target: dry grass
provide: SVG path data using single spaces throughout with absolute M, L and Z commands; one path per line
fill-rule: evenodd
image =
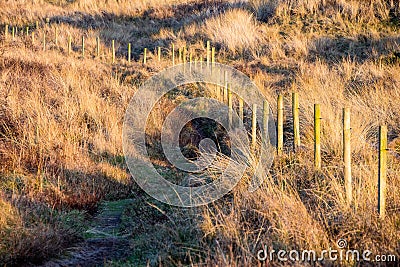
M 253 266 L 257 264 L 256 253 L 265 244 L 276 249 L 314 249 L 318 251 L 335 246 L 336 239 L 345 238 L 352 248 L 400 256 L 400 166 L 399 162 L 400 146 L 400 66 L 399 5 L 388 1 L 317 0 L 313 1 L 254 0 L 249 3 L 227 2 L 208 3 L 169 1 L 86 1 L 9 1 L 0 3 L 0 23 L 10 23 L 22 27 L 49 17 L 52 22 L 59 21 L 59 45 L 54 44 L 55 22 L 48 26 L 41 23 L 34 42 L 20 33 L 14 41 L 0 38 L 0 197 L 0 261 L 6 263 L 35 262 L 57 253 L 79 236 L 76 229 L 61 222 L 75 209 L 93 210 L 101 199 L 132 197 L 132 183 L 123 159 L 121 134 L 125 108 L 139 84 L 154 73 L 171 64 L 171 43 L 178 47 L 186 46 L 197 59 L 204 59 L 206 38 L 217 48 L 217 60 L 231 65 L 248 74 L 262 91 L 274 110 L 277 94 L 285 94 L 285 154 L 274 162 L 266 181 L 258 191 L 250 193 L 244 181 L 227 196 L 211 205 L 192 211 L 191 218 L 181 217 L 182 211 L 171 210 L 170 223 L 152 228 L 152 245 L 156 246 L 157 232 L 170 243 L 161 246 L 164 250 L 151 256 L 151 262 L 156 264 L 159 255 L 164 265 L 185 263 L 227 266 Z M 377 127 L 384 123 L 388 124 L 390 145 L 388 171 L 387 219 L 383 221 L 377 217 Z M 350 208 L 345 200 L 342 164 L 341 109 L 346 106 L 352 107 L 352 145 L 354 202 Z M 313 167 L 313 103 L 321 103 L 323 169 L 317 173 Z M 297 154 L 291 153 L 291 133 L 290 92 L 299 91 L 302 150 Z M 152 117 L 152 152 L 159 152 L 157 134 L 167 113 L 177 102 L 166 99 Z M 125 59 L 128 41 L 132 43 L 132 54 L 135 61 L 141 60 L 144 46 L 149 48 L 148 66 L 135 62 L 129 65 Z M 116 39 L 118 61 L 110 65 L 110 41 Z M 101 58 L 94 58 L 96 36 L 101 36 Z M 163 59 L 159 63 L 153 52 L 156 46 L 163 46 Z M 73 52 L 68 57 L 66 48 L 68 35 L 73 36 Z M 87 55 L 81 57 L 80 39 L 85 35 Z M 46 51 L 42 51 L 41 39 L 45 31 L 49 41 Z M 156 164 L 168 168 L 163 158 L 154 154 Z M 185 92 L 176 101 L 186 100 L 194 92 Z M 165 237 L 167 231 L 173 238 Z
M 204 25 L 200 30 L 205 33 L 209 40 L 215 43 L 219 43 L 226 47 L 230 51 L 234 53 L 238 52 L 242 53 L 245 51 L 250 51 L 256 48 L 257 43 L 261 41 L 262 36 L 256 21 L 251 13 L 240 9 L 236 9 L 234 10 L 229 10 L 214 18 L 211 18 L 205 21 Z

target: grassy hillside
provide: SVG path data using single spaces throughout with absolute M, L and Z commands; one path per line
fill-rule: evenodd
M 335 246 L 338 239 L 345 239 L 352 249 L 370 250 L 375 254 L 393 254 L 400 258 L 400 6 L 395 0 L 251 0 L 244 2 L 224 1 L 202 2 L 198 1 L 58 0 L 24 1 L 0 1 L 0 230 L 0 263 L 17 264 L 25 262 L 38 263 L 59 254 L 85 237 L 85 226 L 102 200 L 136 199 L 123 213 L 123 230 L 131 240 L 132 256 L 109 263 L 116 265 L 169 265 L 252 266 L 257 264 L 257 251 L 266 245 L 276 249 L 312 249 L 319 251 Z M 258 191 L 250 193 L 245 182 L 241 183 L 227 196 L 209 205 L 194 209 L 172 208 L 152 200 L 138 188 L 127 169 L 122 149 L 122 128 L 125 111 L 131 98 L 141 83 L 154 74 L 171 65 L 171 46 L 188 48 L 195 60 L 205 60 L 207 40 L 216 48 L 216 60 L 236 68 L 248 75 L 260 88 L 276 116 L 276 96 L 283 93 L 285 108 L 285 145 L 283 155 L 275 159 L 267 179 Z M 378 126 L 383 124 L 388 126 L 387 217 L 383 220 L 379 219 L 377 211 L 378 157 Z M 345 198 L 342 152 L 342 107 L 351 107 L 353 202 L 349 207 Z M 191 97 L 192 92 L 177 93 L 176 100 L 166 99 L 154 113 L 154 129 L 148 129 L 151 139 L 149 149 L 154 155 L 153 161 L 167 176 L 180 176 L 158 153 L 157 127 L 176 103 Z M 322 125 L 322 170 L 315 170 L 313 160 L 313 103 L 321 103 Z M 291 94 L 298 91 L 300 102 L 300 126 L 302 147 L 298 153 L 292 153 L 291 108 Z M 132 62 L 127 63 L 127 43 L 132 43 Z M 111 41 L 115 39 L 116 61 L 112 64 Z M 96 37 L 100 37 L 100 57 L 96 56 Z M 162 50 L 161 62 L 157 58 L 155 49 L 160 46 Z M 148 49 L 146 64 L 142 64 L 144 47 Z M 69 35 L 72 41 L 71 53 L 67 53 Z M 85 56 L 81 48 L 82 35 L 85 39 Z M 12 27 L 17 27 L 16 36 L 12 37 Z M 10 26 L 6 37 L 5 25 Z

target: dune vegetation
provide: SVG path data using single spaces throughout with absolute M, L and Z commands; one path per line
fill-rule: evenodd
M 338 239 L 346 240 L 350 249 L 369 250 L 374 254 L 393 255 L 400 261 L 400 6 L 396 0 L 250 0 L 246 1 L 112 0 L 105 1 L 89 0 L 0 1 L 0 263 L 5 265 L 40 264 L 64 254 L 65 250 L 88 238 L 89 223 L 104 201 L 133 200 L 123 209 L 119 230 L 128 241 L 129 255 L 98 259 L 99 265 L 130 266 L 255 266 L 264 264 L 257 259 L 257 252 L 265 246 L 279 250 L 314 250 L 318 252 L 336 247 Z M 241 182 L 228 195 L 208 205 L 194 208 L 177 208 L 160 203 L 144 193 L 134 182 L 125 162 L 122 144 L 122 130 L 126 108 L 137 89 L 148 78 L 172 64 L 172 44 L 178 61 L 178 49 L 185 46 L 196 61 L 205 61 L 207 40 L 216 49 L 216 61 L 234 67 L 250 77 L 268 100 L 275 118 L 278 94 L 284 96 L 284 147 L 282 155 L 276 157 L 262 186 L 254 192 L 249 192 L 245 181 Z M 152 128 L 148 129 L 149 147 L 153 161 L 164 175 L 179 178 L 180 174 L 160 155 L 159 130 L 165 117 L 177 102 L 193 97 L 197 93 L 186 88 L 184 92 L 177 92 L 175 99 L 166 98 L 154 112 Z M 385 219 L 380 218 L 378 212 L 378 128 L 381 124 L 388 127 L 387 194 Z M 342 111 L 343 107 L 351 107 L 351 128 L 353 199 L 351 205 L 346 201 L 342 152 Z M 317 170 L 314 166 L 314 103 L 321 104 L 322 127 L 321 134 L 322 168 Z M 299 94 L 301 147 L 293 153 L 292 112 L 292 91 Z M 354 265 L 358 263 L 350 260 L 341 262 L 317 261 L 316 265 Z M 272 265 L 298 264 L 313 265 L 309 262 L 281 262 L 274 258 Z M 116 61 L 112 62 L 112 43 L 114 39 Z M 131 61 L 126 57 L 131 42 Z M 160 61 L 157 54 L 157 47 L 161 47 Z M 82 36 L 86 51 L 82 54 Z M 253 170 L 249 169 L 244 176 L 249 177 Z M 143 52 L 146 47 L 147 51 L 145 65 Z M 99 41 L 99 52 L 97 56 L 97 37 Z

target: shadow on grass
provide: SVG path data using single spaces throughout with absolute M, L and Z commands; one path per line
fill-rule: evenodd
M 186 27 L 203 21 L 218 14 L 226 9 L 239 7 L 243 5 L 239 3 L 230 3 L 227 1 L 216 1 L 214 2 L 200 2 L 184 3 L 161 8 L 151 8 L 136 16 L 121 16 L 111 13 L 105 11 L 100 14 L 93 15 L 82 12 L 76 12 L 72 15 L 66 16 L 55 16 L 50 18 L 50 23 L 61 23 L 85 30 L 92 29 L 99 30 L 101 41 L 109 46 L 114 38 L 119 45 L 116 52 L 117 56 L 126 55 L 127 51 L 127 45 L 130 41 L 132 45 L 131 53 L 133 58 L 139 58 L 145 48 L 152 52 L 159 46 L 166 47 L 170 47 L 175 36 Z M 161 30 L 172 33 L 172 36 L 161 38 L 155 36 L 160 34 Z M 204 39 L 201 33 L 195 33 L 193 37 L 194 40 Z

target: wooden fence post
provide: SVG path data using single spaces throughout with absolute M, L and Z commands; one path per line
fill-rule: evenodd
M 128 56 L 127 54 L 128 59 L 128 63 L 132 62 L 131 61 L 131 43 L 128 43 Z
M 29 37 L 29 26 L 26 26 L 26 36 Z
M 386 215 L 386 189 L 387 167 L 387 127 L 388 126 L 384 125 L 379 127 L 379 156 L 378 179 L 378 206 L 379 218 L 384 219 Z
M 224 72 L 224 81 L 223 96 L 223 101 L 221 102 L 226 103 L 227 99 L 227 95 L 228 79 L 228 74 L 226 70 Z
M 69 35 L 68 40 L 68 55 L 72 54 L 71 53 L 72 47 L 72 39 L 71 35 Z
M 161 59 L 161 48 L 159 45 L 158 50 L 158 60 L 160 63 Z
M 299 106 L 298 93 L 294 92 L 292 94 L 292 105 L 293 125 L 293 146 L 294 152 L 296 152 L 300 146 L 300 134 L 299 115 Z
M 15 28 L 13 25 L 12 30 L 12 40 L 16 39 L 15 38 Z
M 257 104 L 253 104 L 252 109 L 252 122 L 251 126 L 252 128 L 251 137 L 252 135 L 251 142 L 251 149 L 254 150 L 256 145 L 256 138 L 257 114 Z
M 239 125 L 240 127 L 243 123 L 244 117 L 244 103 L 243 98 L 239 97 L 239 115 L 240 121 Z
M 320 134 L 321 134 L 320 125 L 321 116 L 320 109 L 320 105 L 318 104 L 314 104 L 314 162 L 315 168 L 319 170 L 321 167 L 321 153 Z
M 268 132 L 269 114 L 269 104 L 267 100 L 264 100 L 263 103 L 263 139 L 267 141 L 269 136 Z
M 47 33 L 43 32 L 43 51 L 47 50 L 46 49 L 46 34 Z
M 210 65 L 210 41 L 207 41 L 206 48 L 206 53 L 207 67 L 211 66 Z
M 5 26 L 4 35 L 6 40 L 8 38 L 9 26 L 7 23 Z
M 58 46 L 58 29 L 59 28 L 55 27 L 55 45 Z
M 112 40 L 112 64 L 116 63 L 115 62 L 115 40 Z
M 172 42 L 172 61 L 173 67 L 175 64 L 175 52 L 174 45 Z
M 228 127 L 229 129 L 233 129 L 233 116 L 232 112 L 233 108 L 232 94 L 231 89 L 231 84 L 228 84 L 228 116 Z
M 98 57 L 99 59 L 100 55 L 100 38 L 98 35 L 96 38 L 96 57 Z
M 347 202 L 350 205 L 352 201 L 352 185 L 351 162 L 351 138 L 350 115 L 350 108 L 343 108 L 343 151 L 344 169 L 344 173 L 345 187 Z
M 83 59 L 85 55 L 85 40 L 83 35 L 82 37 L 82 55 Z
M 215 67 L 215 47 L 212 47 L 211 52 L 211 58 L 212 66 Z
M 144 64 L 146 64 L 147 60 L 147 48 L 144 48 L 143 65 Z
M 283 114 L 284 110 L 283 101 L 283 95 L 279 94 L 281 95 L 278 95 L 277 104 L 277 154 L 280 155 L 282 154 L 283 150 Z

